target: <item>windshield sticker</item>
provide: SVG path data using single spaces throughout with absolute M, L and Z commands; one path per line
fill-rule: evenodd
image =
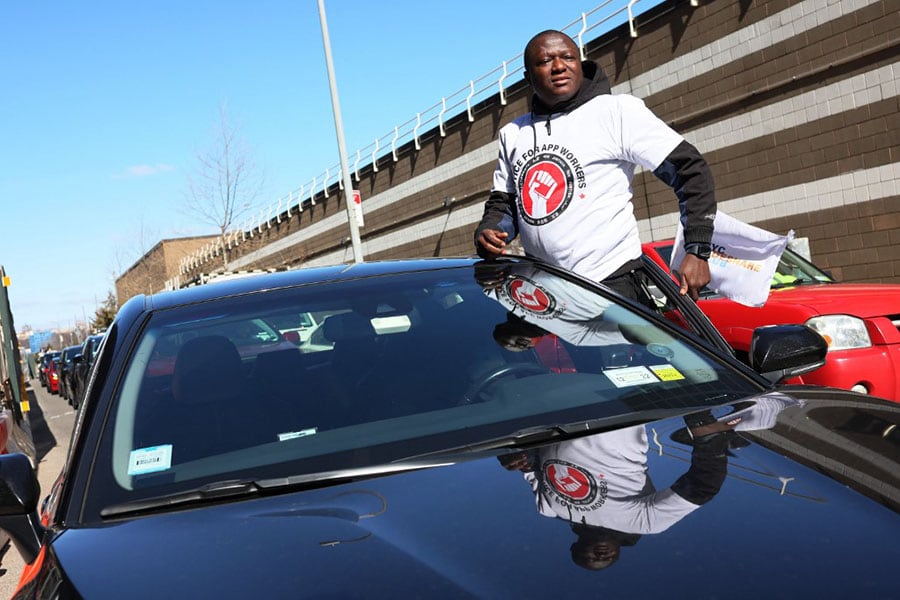
M 636 367 L 628 367 L 605 371 L 604 374 L 615 386 L 620 388 L 660 382 L 645 366 L 638 366 Z
M 309 436 L 317 433 L 317 428 L 309 428 L 305 429 L 291 432 L 281 433 L 278 434 L 278 441 L 284 441 Z
M 669 364 L 664 365 L 653 365 L 649 367 L 658 378 L 663 381 L 667 381 L 682 380 L 686 377 L 673 366 Z
M 138 449 L 131 451 L 128 466 L 128 475 L 132 476 L 171 469 L 172 449 L 172 444 L 162 445 Z

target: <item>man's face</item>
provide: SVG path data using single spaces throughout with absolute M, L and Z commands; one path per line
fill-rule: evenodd
M 620 545 L 612 540 L 605 540 L 586 543 L 577 542 L 572 547 L 572 557 L 574 562 L 585 569 L 592 570 L 601 570 L 608 567 L 617 561 L 620 555 Z
M 515 352 L 525 351 L 534 347 L 539 338 L 528 337 L 523 335 L 510 334 L 503 337 L 500 341 L 501 345 L 506 349 Z
M 560 34 L 548 34 L 537 38 L 528 45 L 525 52 L 525 62 L 527 66 L 525 77 L 540 100 L 550 107 L 570 99 L 576 94 L 583 82 L 583 75 L 579 50 L 572 40 Z

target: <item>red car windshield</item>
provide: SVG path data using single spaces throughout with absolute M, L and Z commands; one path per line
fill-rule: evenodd
M 827 283 L 835 283 L 834 279 L 827 273 L 810 262 L 797 253 L 788 248 L 783 253 L 772 279 L 771 288 L 775 289 L 794 286 Z M 665 244 L 653 245 L 653 247 L 667 265 L 671 262 L 673 243 Z M 712 290 L 704 289 L 701 295 L 706 296 L 715 295 Z

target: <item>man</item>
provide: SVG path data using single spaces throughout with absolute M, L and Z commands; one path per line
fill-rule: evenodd
M 728 435 L 741 420 L 739 416 L 691 429 L 693 434 L 690 467 L 668 488 L 658 491 L 650 478 L 647 457 L 649 441 L 645 426 L 640 425 L 573 439 L 535 450 L 499 456 L 498 460 L 505 469 L 521 471 L 535 496 L 536 508 L 543 516 L 569 521 L 578 539 L 571 546 L 572 561 L 587 570 L 601 570 L 618 561 L 621 545 L 634 545 L 642 535 L 661 533 L 708 502 L 720 491 L 727 474 Z
M 476 252 L 485 259 L 504 255 L 508 243 L 519 234 L 526 253 L 610 286 L 627 297 L 646 303 L 641 274 L 641 243 L 631 200 L 631 182 L 636 166 L 643 166 L 672 187 L 678 198 L 687 256 L 680 266 L 681 293 L 698 299 L 699 290 L 710 282 L 708 260 L 716 210 L 712 177 L 701 153 L 647 109 L 640 99 L 627 95 L 611 95 L 608 81 L 596 64 L 580 60 L 579 50 L 573 40 L 562 32 L 550 30 L 538 34 L 527 43 L 524 54 L 525 78 L 533 88 L 532 112 L 501 128 L 499 159 L 490 196 L 475 234 Z

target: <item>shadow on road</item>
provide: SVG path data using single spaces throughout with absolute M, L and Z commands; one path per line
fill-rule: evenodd
M 45 419 L 43 411 L 35 395 L 33 390 L 29 389 L 27 391 L 30 408 L 28 415 L 28 420 L 35 451 L 35 464 L 38 465 L 48 452 L 57 446 L 57 441 L 50 429 Z

